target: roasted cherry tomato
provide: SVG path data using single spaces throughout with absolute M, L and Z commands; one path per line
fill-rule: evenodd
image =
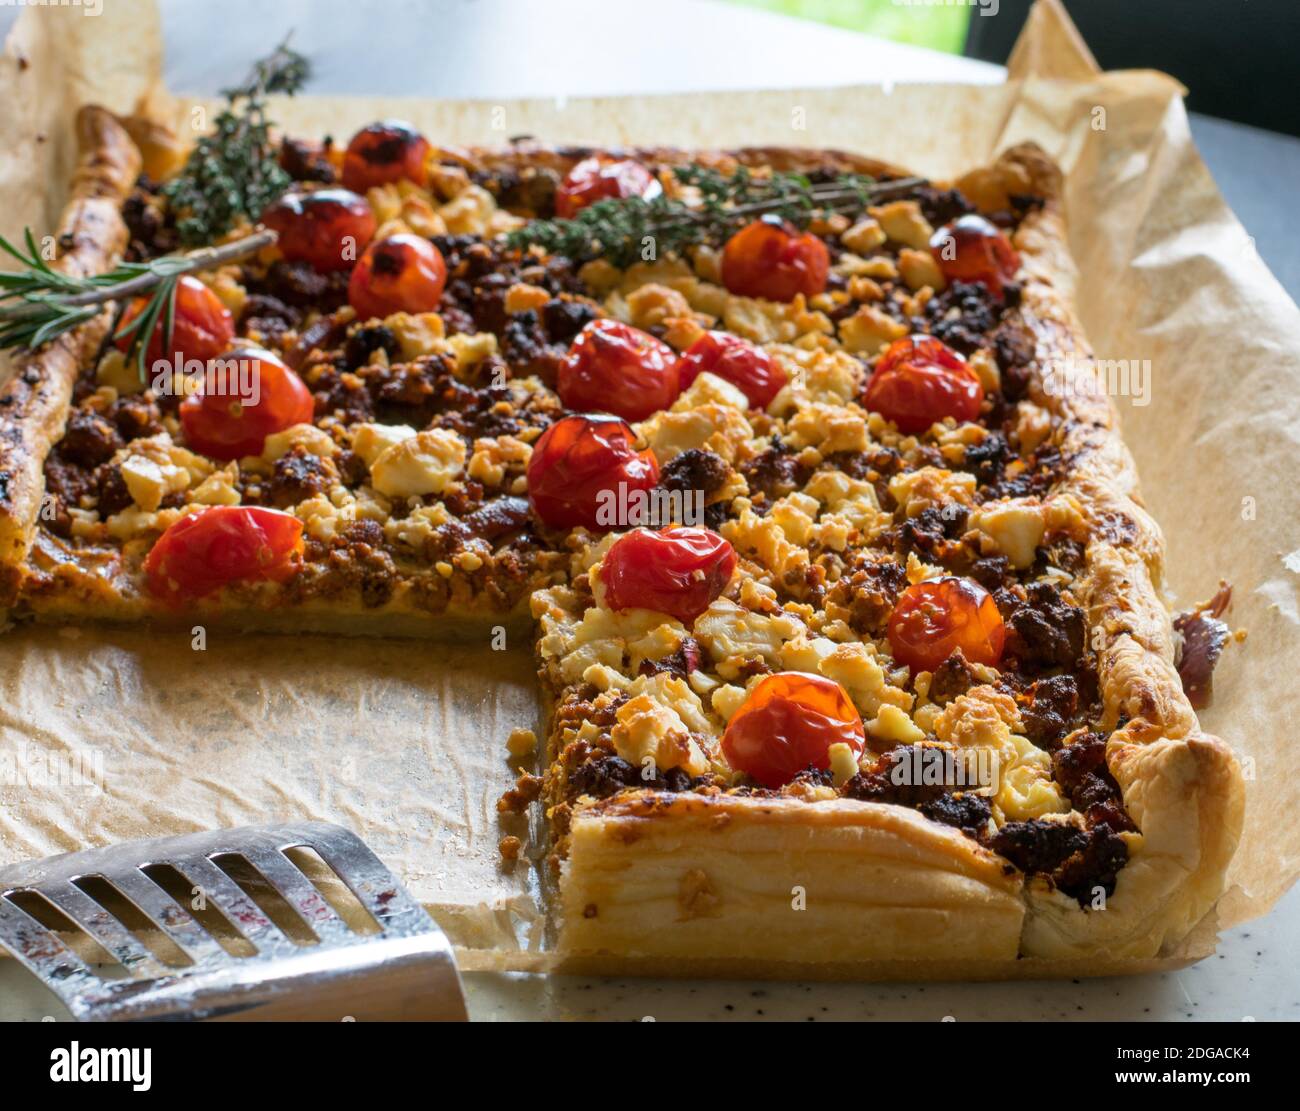
M 555 202 L 556 216 L 569 219 L 582 209 L 599 200 L 637 196 L 648 199 L 660 194 L 663 190 L 652 172 L 642 164 L 633 160 L 616 160 L 603 155 L 581 160 L 574 166 L 556 191 Z
M 657 531 L 636 530 L 622 537 L 611 546 L 601 563 L 600 578 L 605 590 L 605 605 L 612 610 L 640 608 L 669 614 L 689 627 L 724 590 L 736 566 L 736 553 L 729 542 L 709 529 L 694 527 L 670 527 Z
M 859 754 L 865 745 L 865 731 L 859 713 L 844 688 L 829 679 L 798 672 L 780 672 L 766 676 L 753 689 L 727 725 L 720 747 L 729 764 L 767 788 L 778 788 L 790 782 L 797 774 L 810 766 L 823 770 L 829 767 L 829 746 L 843 742 Z
M 172 361 L 178 352 L 184 359 L 205 361 L 215 357 L 225 350 L 236 332 L 232 315 L 213 291 L 196 278 L 187 275 L 180 278 L 176 288 L 170 349 L 164 352 L 164 322 L 160 316 L 148 341 L 146 356 L 149 367 L 161 360 Z M 122 334 L 123 329 L 140 316 L 149 299 L 141 297 L 132 301 L 123 314 L 117 332 L 116 346 L 125 352 L 130 346 L 135 334 Z
M 400 311 L 415 314 L 432 311 L 438 307 L 445 286 L 447 269 L 441 252 L 428 240 L 412 234 L 398 234 L 372 243 L 360 258 L 349 280 L 349 301 L 360 319 L 381 318 Z
M 1013 278 L 1020 265 L 1020 258 L 1008 239 L 996 226 L 982 216 L 968 213 L 936 231 L 930 241 L 931 251 L 947 281 L 979 282 L 985 284 L 994 295 L 1001 297 L 1004 284 Z
M 324 143 L 286 137 L 281 141 L 278 159 L 278 165 L 296 181 L 332 183 L 336 180 L 335 162 L 341 163 L 342 152 L 337 152 L 331 141 Z
M 611 319 L 599 319 L 588 323 L 574 340 L 558 372 L 557 391 L 566 408 L 590 412 L 609 412 L 630 421 L 643 420 L 659 410 L 668 408 L 680 393 L 677 355 L 667 345 L 645 332 Z
M 326 272 L 350 269 L 373 237 L 377 222 L 370 206 L 363 197 L 344 189 L 324 189 L 310 192 L 291 191 L 283 195 L 262 213 L 261 222 L 278 234 L 277 246 L 287 260 L 306 262 L 319 271 Z
M 776 301 L 790 301 L 799 293 L 811 298 L 825 290 L 829 270 L 829 252 L 824 242 L 811 233 L 801 233 L 792 225 L 774 216 L 765 216 L 750 223 L 730 237 L 724 247 L 721 267 L 723 284 L 733 294 Z
M 902 592 L 888 621 L 887 634 L 894 658 L 914 671 L 933 671 L 959 648 L 968 662 L 996 666 L 1001 657 L 1005 641 L 1005 627 L 996 603 L 984 587 L 966 578 L 946 577 L 911 585 Z
M 983 395 L 982 384 L 974 371 L 961 356 L 933 336 L 914 335 L 896 341 L 881 355 L 864 392 L 862 403 L 864 407 L 889 419 L 905 434 L 920 434 L 936 422 L 952 416 L 957 422 L 974 421 L 978 416 Z
M 705 333 L 684 352 L 679 361 L 680 389 L 686 390 L 700 373 L 710 372 L 738 387 L 746 395 L 751 407 L 765 410 L 786 382 L 786 373 L 765 350 L 747 341 L 724 332 L 711 331 Z
M 556 421 L 536 442 L 526 471 L 531 504 L 540 519 L 553 529 L 581 526 L 604 532 L 619 525 L 617 507 L 621 498 L 636 491 L 648 491 L 658 483 L 659 470 L 652 451 L 636 449 L 636 437 L 629 425 L 616 417 L 575 415 Z
M 291 514 L 261 507 L 215 506 L 191 512 L 170 526 L 154 544 L 143 565 L 150 593 L 174 604 L 205 596 L 233 582 L 284 581 L 298 569 L 303 549 L 302 522 Z
M 356 133 L 349 143 L 343 160 L 342 183 L 347 189 L 364 194 L 370 187 L 406 179 L 423 186 L 427 177 L 425 164 L 430 147 L 428 141 L 408 124 L 400 121 L 390 120 L 371 124 Z
M 315 407 L 311 393 L 298 375 L 268 351 L 253 346 L 233 349 L 209 364 L 201 392 L 184 399 L 180 407 L 180 417 L 187 444 L 198 452 L 224 461 L 261 453 L 266 436 L 312 419 Z

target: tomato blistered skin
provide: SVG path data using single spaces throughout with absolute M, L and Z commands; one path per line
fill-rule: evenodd
M 182 401 L 179 412 L 186 443 L 197 452 L 223 461 L 261 454 L 267 436 L 298 424 L 312 421 L 315 401 L 300 377 L 269 352 L 261 348 L 245 347 L 231 350 L 209 364 L 201 390 Z
M 923 433 L 935 423 L 951 417 L 959 423 L 977 420 L 983 398 L 983 387 L 976 373 L 962 357 L 933 336 L 913 335 L 894 342 L 880 357 L 863 394 L 862 406 L 891 420 L 902 433 L 912 435 Z
M 637 530 L 622 537 L 611 546 L 600 565 L 599 579 L 604 589 L 604 603 L 610 610 L 647 609 L 673 616 L 689 627 L 724 591 L 736 567 L 737 557 L 731 544 L 712 530 L 694 527 L 670 527 L 657 531 Z
M 684 352 L 679 361 L 679 385 L 682 390 L 687 389 L 702 372 L 712 373 L 740 389 L 754 409 L 766 409 L 787 382 L 786 372 L 765 350 L 745 340 L 724 332 L 709 331 L 705 333 Z
M 149 339 L 146 351 L 147 365 L 151 368 L 159 361 L 173 362 L 178 354 L 183 361 L 192 360 L 205 361 L 215 357 L 225 350 L 236 332 L 233 316 L 213 291 L 197 278 L 185 274 L 178 280 L 174 305 L 172 336 L 169 350 L 163 351 L 165 321 L 160 316 Z M 117 328 L 116 346 L 125 353 L 131 345 L 134 334 L 121 334 L 142 313 L 149 299 L 143 297 L 133 300 L 124 312 Z
M 526 471 L 531 507 L 546 526 L 560 530 L 580 526 L 604 532 L 621 524 L 617 519 L 609 519 L 609 509 L 622 494 L 652 490 L 659 480 L 659 469 L 652 451 L 637 448 L 635 434 L 628 424 L 617 417 L 597 415 L 572 415 L 555 422 L 536 442 Z
M 373 123 L 356 133 L 349 142 L 343 161 L 342 183 L 346 189 L 362 194 L 373 187 L 405 179 L 422 186 L 427 181 L 426 160 L 431 148 L 429 142 L 409 125 L 401 121 L 390 120 Z
M 153 596 L 173 606 L 201 598 L 236 582 L 285 581 L 300 568 L 303 550 L 302 523 L 290 513 L 258 507 L 216 506 L 191 512 L 173 524 L 158 538 L 145 560 L 144 569 L 147 588 Z
M 933 671 L 959 648 L 968 662 L 996 667 L 1000 661 L 1005 643 L 1005 627 L 999 610 L 991 595 L 979 584 L 964 578 L 946 577 L 911 585 L 902 592 L 888 621 L 887 635 L 894 658 L 915 672 Z
M 600 200 L 633 197 L 649 199 L 662 194 L 662 187 L 652 172 L 639 162 L 627 159 L 617 160 L 603 155 L 581 160 L 572 168 L 556 191 L 555 206 L 557 218 L 570 219 L 584 208 Z
M 377 219 L 364 197 L 344 189 L 324 189 L 309 192 L 293 191 L 286 193 L 263 212 L 260 222 L 278 234 L 277 246 L 288 261 L 305 261 L 318 271 L 329 272 L 350 269 L 374 236 Z
M 772 216 L 766 216 L 750 223 L 730 237 L 724 247 L 721 268 L 723 283 L 732 294 L 775 301 L 792 301 L 797 294 L 812 297 L 825 290 L 830 266 L 829 252 L 824 242 L 811 233 L 801 233 L 792 225 Z
M 609 412 L 629 421 L 643 420 L 660 410 L 668 408 L 680 393 L 677 355 L 667 345 L 645 332 L 612 319 L 598 319 L 587 324 L 574 340 L 558 371 L 557 392 L 566 408 L 582 412 Z
M 437 247 L 424 238 L 409 234 L 397 234 L 370 244 L 356 265 L 349 282 L 349 302 L 361 320 L 384 317 L 399 312 L 414 314 L 435 311 L 441 299 L 447 275 L 445 260 Z
M 856 755 L 865 747 L 865 731 L 859 713 L 844 688 L 829 679 L 798 672 L 781 672 L 766 676 L 753 689 L 730 720 L 721 742 L 722 753 L 732 768 L 746 774 L 766 788 L 775 789 L 785 785 L 810 766 L 823 770 L 830 766 L 829 748 L 836 743 L 846 743 Z
M 946 280 L 982 283 L 997 297 L 1002 298 L 1004 284 L 1012 279 L 1022 263 L 1019 256 L 1004 233 L 984 217 L 968 213 L 936 231 L 930 241 L 930 250 Z

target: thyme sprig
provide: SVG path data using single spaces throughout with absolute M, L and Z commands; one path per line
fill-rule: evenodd
M 642 259 L 648 244 L 653 243 L 654 254 L 679 253 L 689 245 L 721 242 L 742 225 L 760 216 L 773 215 L 803 228 L 815 218 L 837 213 L 850 214 L 895 195 L 905 195 L 926 182 L 923 178 L 908 178 L 881 182 L 867 175 L 844 174 L 829 182 L 812 183 L 805 175 L 792 173 L 754 174 L 746 166 L 729 175 L 693 163 L 671 169 L 678 182 L 689 189 L 689 199 L 658 195 L 649 199 L 634 197 L 600 200 L 569 219 L 536 220 L 506 235 L 508 245 L 522 250 L 534 246 L 581 263 L 601 256 L 620 268 Z
M 310 74 L 308 59 L 288 47 L 288 38 L 269 56 L 257 62 L 244 84 L 223 91 L 228 106 L 215 119 L 212 133 L 199 139 L 181 172 L 161 189 L 177 218 L 177 228 L 184 246 L 195 246 L 209 242 L 230 231 L 241 218 L 254 222 L 266 206 L 289 187 L 291 180 L 278 164 L 277 149 L 270 139 L 265 100 L 269 94 L 296 94 Z
M 0 273 L 0 350 L 35 349 L 97 316 L 107 302 L 122 302 L 152 290 L 141 312 L 116 328 L 113 339 L 128 338 L 127 359 L 134 357 L 141 380 L 145 380 L 147 340 L 162 321 L 164 351 L 171 345 L 177 282 L 183 275 L 214 268 L 258 251 L 276 241 L 276 233 L 265 229 L 217 247 L 206 247 L 189 253 L 168 255 L 145 262 L 123 262 L 103 274 L 87 277 L 65 274 L 51 267 L 39 250 L 30 228 L 24 231 L 25 251 L 0 235 L 0 249 L 17 260 L 23 269 Z

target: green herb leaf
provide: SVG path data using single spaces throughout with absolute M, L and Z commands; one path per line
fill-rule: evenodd
M 536 220 L 506 235 L 507 244 L 522 251 L 535 246 L 581 263 L 601 256 L 622 269 L 643 258 L 652 244 L 655 258 L 697 244 L 720 243 L 745 224 L 758 217 L 772 215 L 804 228 L 817 216 L 859 212 L 869 204 L 893 195 L 905 195 L 924 183 L 924 179 L 911 178 L 882 182 L 864 175 L 845 174 L 831 182 L 814 184 L 803 174 L 785 173 L 758 176 L 743 166 L 730 176 L 695 163 L 671 169 L 679 184 L 690 188 L 684 199 L 672 199 L 662 194 L 648 200 L 638 197 L 601 200 L 589 206 L 570 219 Z
M 256 63 L 244 84 L 223 91 L 229 106 L 215 119 L 213 132 L 199 140 L 181 172 L 161 189 L 177 216 L 177 228 L 183 244 L 190 247 L 210 242 L 231 230 L 242 217 L 254 222 L 267 205 L 286 190 L 292 181 L 279 165 L 265 114 L 265 97 L 272 94 L 296 94 L 310 74 L 309 62 L 300 54 L 288 48 L 287 39 L 270 56 Z
M 49 267 L 39 254 L 30 231 L 25 232 L 26 253 L 0 236 L 0 250 L 22 263 L 23 270 L 0 273 L 0 350 L 19 349 L 33 350 L 96 317 L 108 302 L 121 301 L 123 309 L 130 298 L 148 295 L 143 311 L 123 325 L 120 311 L 114 323 L 113 339 L 131 337 L 126 357 L 134 357 L 143 382 L 148 342 L 159 320 L 163 321 L 163 350 L 170 348 L 174 326 L 176 289 L 182 275 L 215 268 L 255 252 L 275 242 L 275 232 L 264 229 L 233 242 L 187 254 L 170 255 L 142 263 L 122 263 L 109 272 L 92 277 L 72 277 Z

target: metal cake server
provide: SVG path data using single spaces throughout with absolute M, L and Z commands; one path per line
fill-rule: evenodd
M 255 826 L 137 841 L 0 868 L 0 943 L 60 998 L 77 1020 L 246 1019 L 339 1021 L 348 1019 L 467 1020 L 463 991 L 448 938 L 359 837 L 332 823 L 300 822 Z M 301 849 L 313 850 L 332 872 L 320 885 L 293 859 Z

